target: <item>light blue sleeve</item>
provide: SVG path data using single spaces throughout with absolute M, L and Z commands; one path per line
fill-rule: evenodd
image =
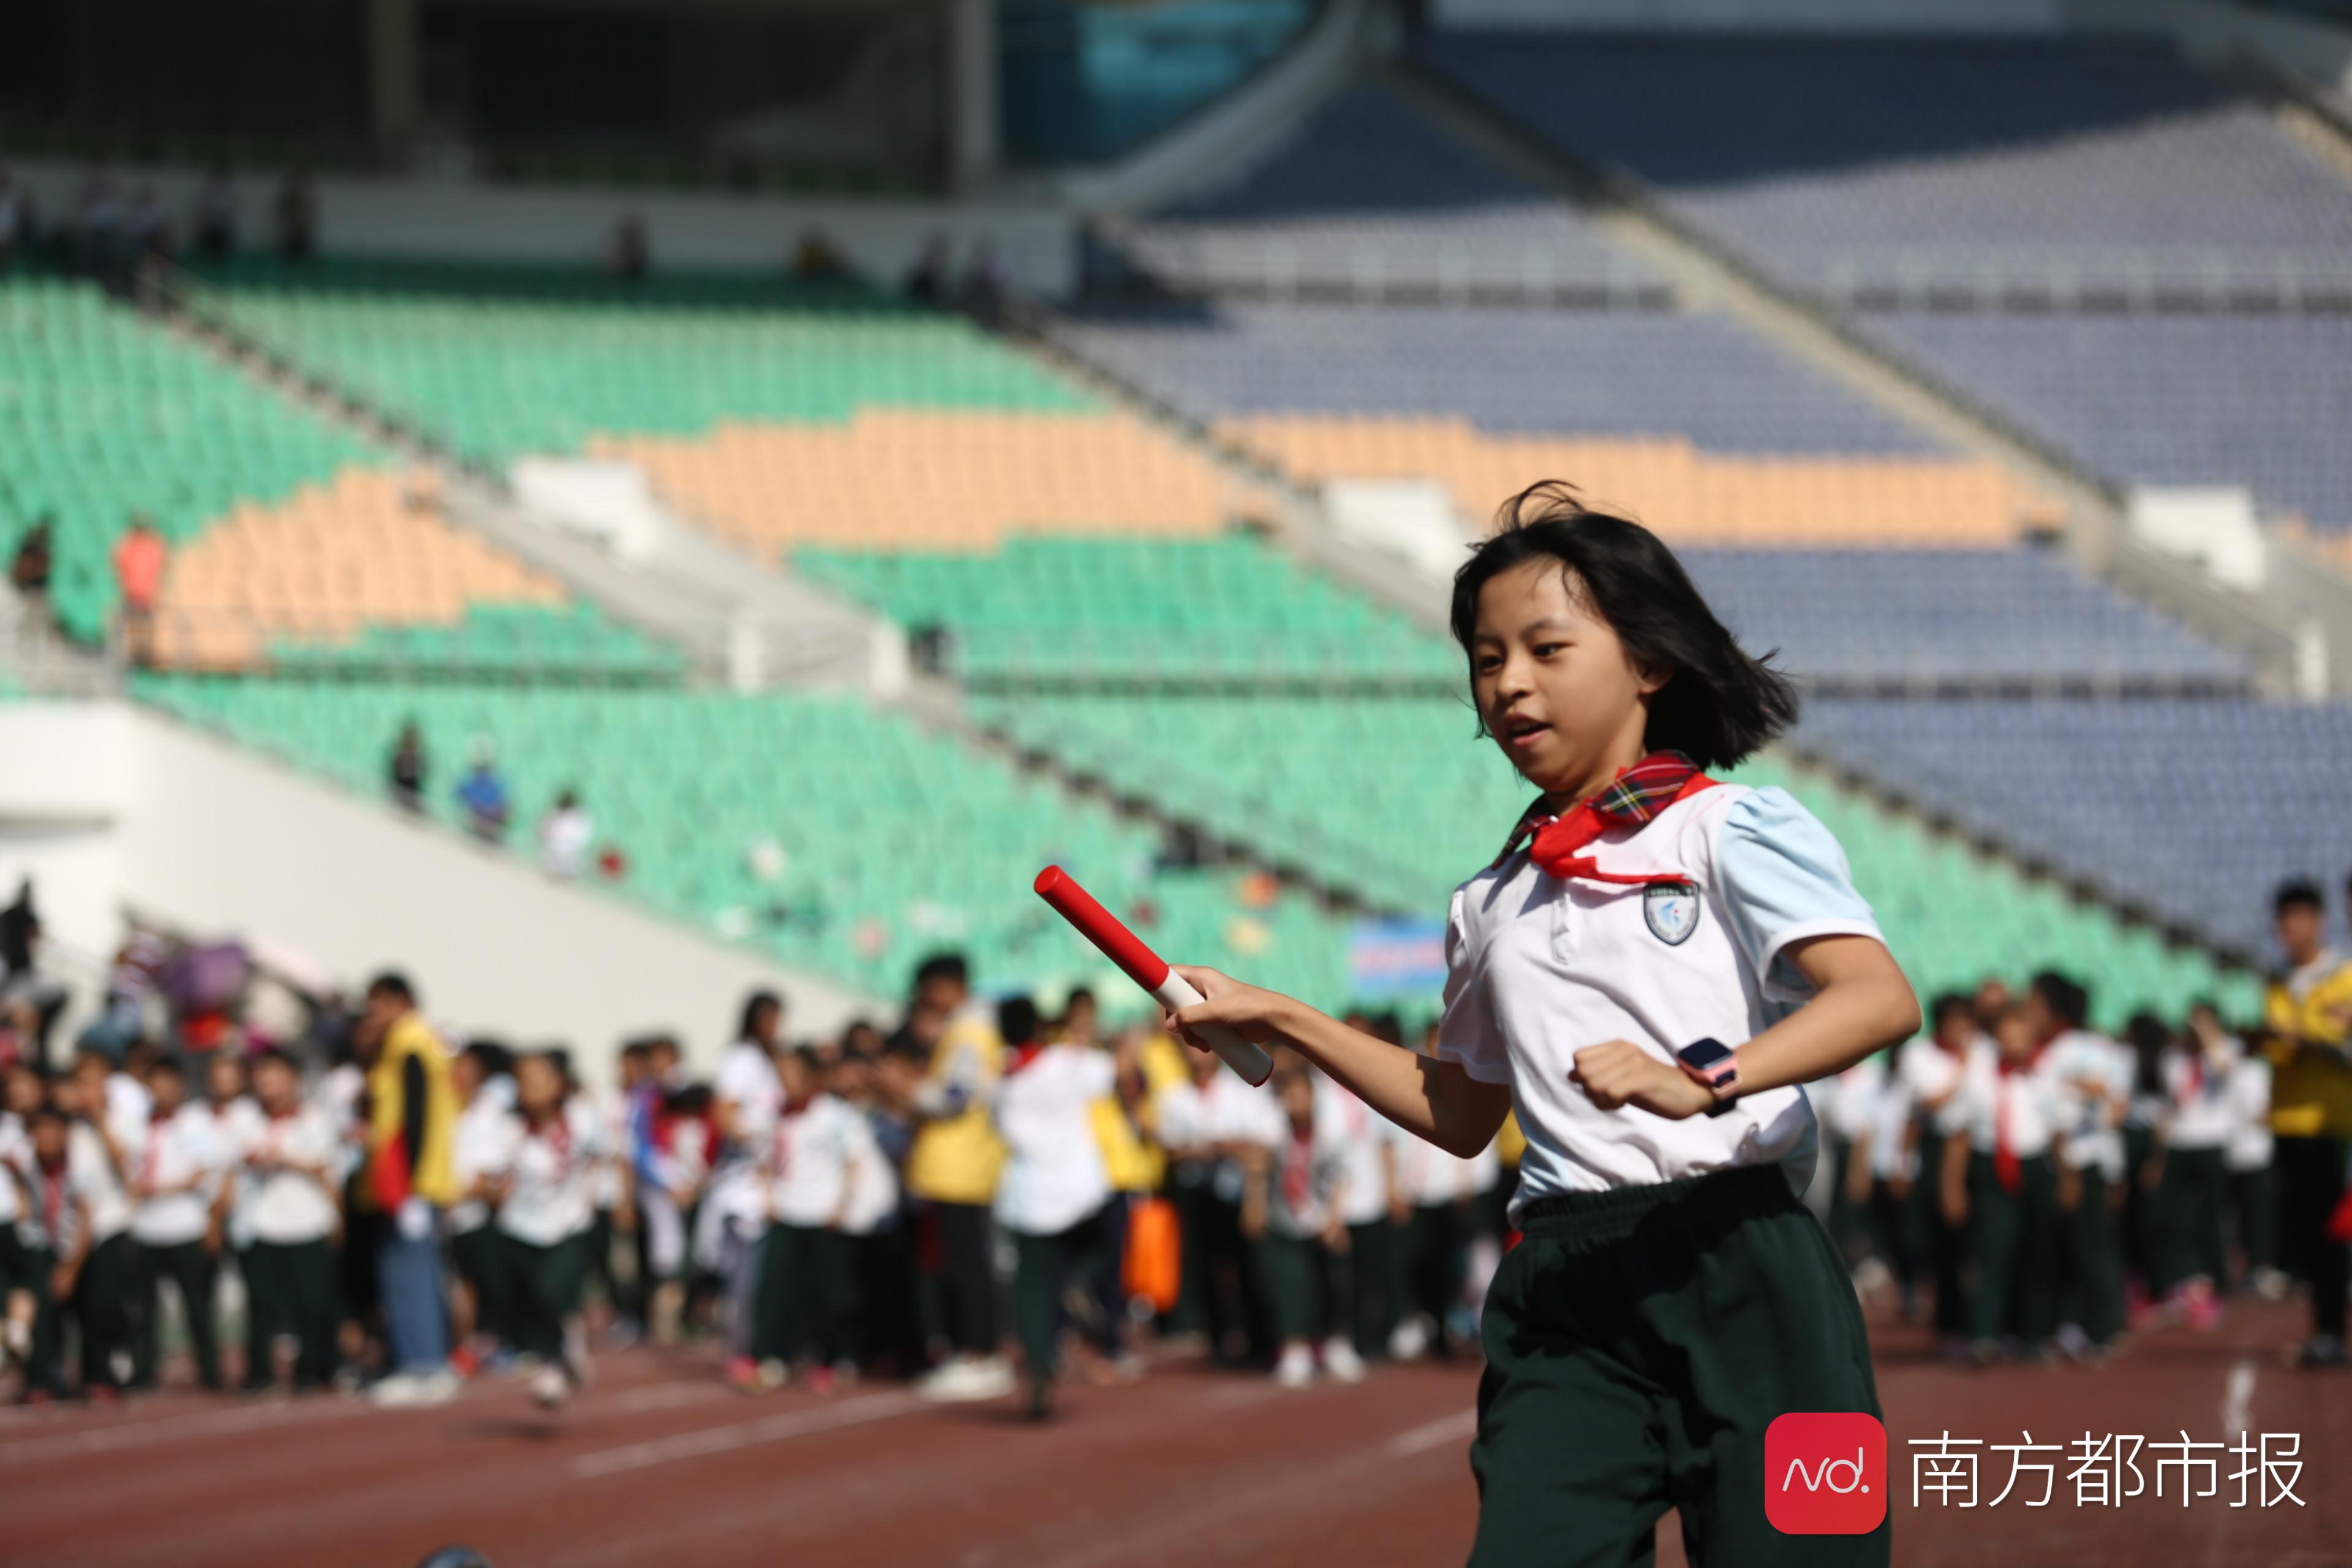
M 1783 955 L 1790 943 L 1828 934 L 1859 934 L 1884 941 L 1870 907 L 1853 887 L 1845 854 L 1831 833 L 1786 791 L 1773 786 L 1751 792 L 1733 805 L 1717 837 L 1715 864 L 1717 889 L 1727 928 L 1761 982 L 1767 1000 L 1799 1004 L 1811 995 L 1812 987 Z

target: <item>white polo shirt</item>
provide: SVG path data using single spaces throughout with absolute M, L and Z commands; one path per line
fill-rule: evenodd
M 719 1150 L 707 1200 L 720 1216 L 761 1225 L 767 1222 L 770 1195 L 766 1168 L 772 1156 L 774 1130 L 783 1097 L 780 1079 L 770 1054 L 754 1041 L 746 1037 L 728 1048 L 713 1082 L 714 1096 L 733 1107 L 735 1135 Z
M 1351 1158 L 1346 1133 L 1318 1113 L 1306 1137 L 1300 1137 L 1286 1119 L 1267 1173 L 1266 1225 L 1271 1234 L 1288 1238 L 1319 1237 L 1331 1221 L 1334 1203 L 1346 1200 Z
M 797 1227 L 829 1227 L 843 1212 L 860 1131 L 866 1131 L 859 1113 L 836 1096 L 820 1092 L 796 1112 L 788 1109 L 778 1117 L 772 1143 L 772 1215 L 777 1222 Z
M 1968 1105 L 1968 1132 L 1973 1151 L 1989 1156 L 1997 1153 L 2004 1114 L 2010 1150 L 2021 1160 L 2051 1153 L 2062 1127 L 2063 1099 L 2055 1090 L 2047 1053 L 2032 1060 L 2019 1071 L 2001 1073 L 1997 1047 L 1971 1052 L 1962 1091 Z
M 873 1113 L 853 1106 L 847 1126 L 851 1168 L 849 1190 L 843 1214 L 842 1230 L 852 1236 L 869 1236 L 882 1229 L 899 1210 L 900 1194 L 898 1173 L 884 1152 L 874 1129 Z
M 244 1163 L 245 1152 L 250 1145 L 256 1130 L 267 1120 L 257 1102 L 249 1096 L 241 1095 L 223 1104 L 206 1100 L 183 1110 L 183 1114 L 200 1114 L 209 1121 L 213 1135 L 227 1163 L 223 1178 L 232 1189 L 226 1229 L 228 1245 L 238 1251 L 252 1245 L 254 1238 L 252 1212 L 256 1187 Z
M 2238 1126 L 2239 1106 L 2231 1092 L 2231 1077 L 2238 1053 L 2232 1041 L 2231 1059 L 2217 1068 L 2194 1045 L 2168 1050 L 2163 1060 L 2163 1073 L 2171 1106 L 2166 1138 L 2168 1147 L 2183 1150 L 2225 1150 Z
M 1108 1052 L 1080 1045 L 1048 1046 L 1017 1068 L 1009 1056 L 996 1089 L 992 1116 L 1008 1151 L 993 1202 L 996 1221 L 1017 1235 L 1057 1236 L 1103 1207 L 1112 1192 L 1092 1118 L 1093 1104 L 1116 1091 L 1116 1064 Z
M 1742 1097 L 1727 1114 L 1674 1121 L 1640 1109 L 1600 1110 L 1569 1077 L 1578 1049 L 1628 1039 L 1669 1063 L 1680 1047 L 1707 1037 L 1736 1048 L 1801 1005 L 1811 990 L 1783 952 L 1793 942 L 1848 933 L 1884 940 L 1833 837 L 1785 791 L 1718 784 L 1669 805 L 1646 823 L 1605 831 L 1588 850 L 1603 872 L 1677 875 L 1685 880 L 1678 889 L 1555 879 L 1536 866 L 1524 847 L 1457 889 L 1448 916 L 1446 994 L 1437 1053 L 1483 1082 L 1509 1084 L 1527 1144 L 1512 1213 L 1542 1197 L 1668 1182 L 1744 1165 L 1782 1163 L 1795 1190 L 1809 1184 L 1818 1145 L 1814 1116 L 1802 1089 L 1785 1087 Z
M 86 1121 L 76 1121 L 68 1131 L 69 1188 L 85 1206 L 89 1222 L 93 1247 L 128 1231 L 133 1213 L 126 1184 L 109 1153 L 104 1141 L 96 1128 Z M 135 1140 L 121 1150 L 125 1159 L 135 1161 L 139 1145 Z M 143 1137 L 143 1118 L 136 1134 Z
M 1965 1069 L 1966 1053 L 1958 1055 L 1942 1047 L 1933 1037 L 1920 1037 L 1902 1046 L 1896 1059 L 1896 1074 L 1903 1079 L 1913 1105 L 1927 1118 L 1927 1129 L 1942 1137 L 1965 1131 L 1967 1105 L 1959 1091 Z M 1986 1044 L 1979 1036 L 1973 1045 Z
M 1453 1205 L 1493 1187 L 1499 1179 L 1499 1162 L 1492 1145 L 1472 1159 L 1460 1158 L 1390 1122 L 1384 1131 L 1392 1149 L 1394 1191 L 1412 1207 L 1434 1207 Z
M 22 1212 L 22 1195 L 18 1183 L 34 1160 L 29 1136 L 22 1118 L 13 1112 L 0 1111 L 0 1226 L 14 1225 Z
M 605 1153 L 602 1122 L 594 1108 L 577 1097 L 565 1102 L 560 1114 L 535 1129 L 517 1111 L 503 1118 L 503 1158 L 496 1168 L 505 1171 L 510 1184 L 496 1213 L 499 1231 L 530 1246 L 548 1247 L 587 1231 L 593 1222 L 594 1172 Z
M 334 1170 L 342 1144 L 339 1125 L 324 1110 L 308 1104 L 280 1118 L 264 1114 L 249 1126 L 243 1153 L 253 1180 L 251 1226 L 256 1242 L 273 1245 L 290 1245 L 327 1239 L 339 1225 L 340 1211 L 332 1190 L 317 1176 L 283 1168 L 280 1162 L 292 1161 L 305 1165 L 328 1167 L 324 1183 L 336 1183 Z
M 498 1096 L 479 1090 L 456 1119 L 451 1142 L 452 1180 L 460 1194 L 469 1194 L 483 1179 L 501 1173 L 512 1152 L 509 1111 Z M 486 1198 L 463 1195 L 447 1209 L 446 1225 L 451 1235 L 467 1235 L 490 1222 L 491 1207 Z
M 146 1198 L 139 1202 L 131 1227 L 132 1237 L 144 1246 L 178 1246 L 202 1239 L 209 1226 L 211 1205 L 218 1194 L 222 1174 L 230 1162 L 229 1151 L 221 1144 L 210 1114 L 199 1107 L 184 1106 L 171 1116 L 152 1119 L 139 1150 L 131 1155 L 136 1181 L 153 1188 L 176 1188 L 194 1178 L 194 1187 Z
M 1346 1156 L 1340 1202 L 1342 1223 L 1352 1226 L 1374 1224 L 1387 1217 L 1388 1197 L 1385 1153 L 1389 1142 L 1382 1131 L 1383 1121 L 1354 1093 L 1329 1078 L 1318 1074 L 1314 1080 L 1317 1097 L 1316 1120 L 1318 1134 L 1327 1127 L 1335 1134 Z
M 2263 1170 L 2270 1164 L 2273 1155 L 2273 1132 L 2270 1118 L 2273 1068 L 2270 1061 L 2257 1052 L 2242 1052 L 2231 1071 L 2231 1098 L 2235 1112 L 2233 1130 L 2227 1149 L 2227 1166 L 2231 1172 L 2242 1173 Z
M 2061 1132 L 2059 1147 L 2062 1159 L 2071 1170 L 2100 1169 L 2109 1181 L 2121 1180 L 2126 1158 L 2120 1127 L 2136 1076 L 2136 1063 L 2128 1048 L 2096 1032 L 2080 1029 L 2064 1032 L 2052 1040 L 2042 1055 L 2042 1067 L 2055 1098 Z

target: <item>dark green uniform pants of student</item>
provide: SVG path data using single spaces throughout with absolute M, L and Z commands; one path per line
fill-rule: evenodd
M 2226 1226 L 2232 1195 L 2224 1151 L 2219 1148 L 2168 1149 L 2157 1193 L 2161 1242 L 2156 1289 L 2166 1292 L 2200 1276 L 2220 1291 L 2228 1288 L 2229 1275 L 2225 1246 Z
M 591 1265 L 589 1233 L 583 1231 L 546 1246 L 534 1245 L 501 1232 L 498 1235 L 504 1268 L 503 1309 L 512 1332 L 512 1346 L 518 1352 L 533 1355 L 551 1364 L 562 1362 L 566 1321 L 579 1311 L 584 1285 Z
M 50 1288 L 57 1259 L 49 1247 L 22 1246 L 13 1224 L 0 1224 L 0 1289 L 26 1291 L 33 1299 L 35 1308 L 28 1363 L 24 1372 L 24 1389 L 60 1396 L 66 1390 L 61 1357 L 63 1346 L 58 1310 Z
M 1521 1213 L 1522 1242 L 1504 1258 L 1487 1295 L 1482 1331 L 1486 1358 L 1472 1461 L 1482 1497 L 1472 1568 L 1631 1568 L 1654 1562 L 1656 1524 L 1670 1508 L 1678 1513 L 1693 1568 L 1883 1568 L 1890 1560 L 1891 1523 L 1860 1535 L 1781 1535 L 1766 1516 L 1765 1436 L 1769 1424 L 1787 1412 L 1879 1412 L 1865 1329 L 1849 1275 L 1826 1232 L 1794 1195 L 1780 1168 L 1762 1165 L 1662 1184 L 1536 1200 Z
M 191 1348 L 203 1388 L 219 1389 L 221 1383 L 214 1307 L 216 1259 L 201 1239 L 168 1246 L 141 1245 L 134 1258 L 133 1300 L 139 1314 L 134 1342 L 132 1384 L 148 1389 L 156 1385 L 163 1281 L 170 1280 L 180 1294 Z
M 509 1274 L 504 1264 L 501 1234 L 488 1221 L 451 1236 L 449 1242 L 451 1260 L 459 1278 L 474 1292 L 476 1332 L 511 1347 L 515 1339 L 509 1300 Z
M 118 1234 L 96 1244 L 83 1259 L 68 1306 L 79 1331 L 81 1387 L 120 1386 L 122 1379 L 115 1365 L 116 1352 L 131 1351 L 136 1322 L 134 1301 L 138 1245 L 126 1234 Z
M 279 1336 L 292 1336 L 298 1342 L 294 1376 L 298 1388 L 324 1388 L 332 1379 L 337 1355 L 337 1331 L 341 1310 L 338 1261 L 333 1248 L 326 1239 L 285 1244 L 257 1241 L 244 1254 L 252 1323 L 251 1342 L 257 1358 L 247 1377 L 247 1386 L 263 1387 L 275 1379 L 270 1352 Z
M 778 1224 L 771 1226 L 761 1258 L 761 1274 L 755 1291 L 755 1325 L 751 1352 L 757 1360 L 791 1362 L 804 1357 L 825 1364 L 851 1353 L 849 1320 L 856 1311 L 853 1244 L 848 1237 L 826 1227 Z
M 1100 1211 L 1059 1233 L 1038 1235 L 1012 1232 L 1017 1258 L 1013 1286 L 1013 1321 L 1029 1380 L 1034 1384 L 1050 1381 L 1057 1367 L 1063 1300 L 1074 1288 L 1097 1300 L 1103 1273 L 1118 1265 L 1108 1243 L 1108 1228 Z M 1100 1324 L 1103 1351 L 1112 1354 L 1117 1351 L 1116 1323 Z
M 2013 1334 L 2031 1349 L 2049 1341 L 2057 1327 L 2059 1236 L 2055 1165 L 2048 1153 L 2019 1159 L 2014 1192 L 2000 1179 L 1993 1155 L 1972 1153 L 1969 1168 L 1969 1249 L 1978 1272 L 1970 1294 L 1970 1338 L 1981 1344 Z
M 1347 1282 L 1337 1276 L 1345 1264 L 1317 1237 L 1279 1235 L 1270 1230 L 1255 1240 L 1259 1279 L 1265 1293 L 1267 1315 L 1278 1342 L 1320 1342 L 1339 1324 L 1339 1314 L 1333 1310 Z
M 2124 1327 L 2123 1289 L 2124 1268 L 2119 1196 L 2102 1167 L 2092 1164 L 2074 1173 L 2074 1199 L 2071 1207 L 2063 1207 L 2059 1219 L 2061 1284 L 2058 1316 L 2061 1322 L 2075 1324 L 2094 1345 L 2111 1345 Z

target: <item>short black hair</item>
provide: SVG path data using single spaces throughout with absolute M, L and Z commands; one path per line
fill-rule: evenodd
M 2326 904 L 2325 895 L 2315 880 L 2306 878 L 2295 878 L 2284 882 L 2275 889 L 2273 901 L 2274 914 L 2282 914 L 2292 908 L 2306 908 L 2324 910 Z
M 933 953 L 920 962 L 914 972 L 913 984 L 917 990 L 934 981 L 946 981 L 960 986 L 969 986 L 969 963 L 962 953 L 952 952 Z
M 1450 618 L 1452 633 L 1473 665 L 1480 592 L 1497 574 L 1529 563 L 1554 561 L 1574 574 L 1583 598 L 1609 623 L 1638 664 L 1671 672 L 1651 700 L 1644 752 L 1679 751 L 1701 767 L 1729 767 L 1748 757 L 1795 721 L 1799 702 L 1789 678 L 1769 665 L 1777 649 L 1759 658 L 1747 653 L 1707 605 L 1672 551 L 1649 530 L 1629 520 L 1588 510 L 1565 482 L 1546 479 L 1517 494 L 1499 508 L 1496 531 L 1477 546 L 1454 576 Z
M 1936 995 L 1930 1006 L 1930 1030 L 1940 1031 L 1947 1018 L 1955 1014 L 1973 1016 L 1974 1006 L 1973 1000 L 1968 994 L 1953 991 L 1948 991 Z
M 1078 985 L 1071 988 L 1066 999 L 1064 1011 L 1066 1015 L 1082 1003 L 1091 1005 L 1097 1005 L 1097 998 L 1092 989 L 1085 985 Z
M 291 1055 L 281 1047 L 273 1046 L 263 1048 L 252 1056 L 250 1066 L 257 1068 L 265 1064 L 275 1063 L 299 1074 L 299 1068 Z
M 167 1055 L 160 1057 L 148 1066 L 149 1074 L 164 1073 L 184 1079 L 186 1076 L 186 1068 L 182 1060 L 175 1057 Z
M 2029 985 L 2032 993 L 2039 995 L 2054 1016 L 2068 1028 L 2081 1028 L 2089 1013 L 2089 993 L 2084 986 L 2055 970 L 2044 970 L 2034 974 Z
M 388 996 L 412 1006 L 416 1005 L 416 994 L 414 987 L 404 973 L 394 970 L 386 970 L 377 974 L 370 981 L 366 992 L 367 997 L 372 1000 L 379 996 Z
M 1014 1047 L 1034 1043 L 1039 1033 L 1039 1013 L 1034 1002 L 1028 995 L 1013 995 L 1001 1000 L 996 1010 L 998 1030 L 1005 1045 Z

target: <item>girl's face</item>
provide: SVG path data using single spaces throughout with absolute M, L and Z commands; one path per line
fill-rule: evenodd
M 538 1114 L 550 1113 L 561 1104 L 563 1089 L 562 1078 L 553 1063 L 542 1058 L 527 1058 L 517 1064 L 516 1076 L 517 1103 L 527 1111 Z
M 234 1057 L 223 1055 L 215 1057 L 207 1066 L 207 1088 L 210 1096 L 215 1101 L 225 1104 L 237 1098 L 244 1091 L 244 1074 L 239 1064 Z
M 6 1107 L 21 1117 L 29 1118 L 44 1100 L 44 1085 L 38 1076 L 27 1068 L 19 1068 L 10 1072 L 6 1080 Z
M 1491 736 L 1523 778 L 1553 795 L 1577 800 L 1598 791 L 1618 769 L 1640 758 L 1649 698 L 1672 672 L 1638 669 L 1613 627 L 1591 605 L 1580 584 L 1555 560 L 1526 563 L 1499 574 L 1482 587 L 1471 656 L 1474 701 Z

